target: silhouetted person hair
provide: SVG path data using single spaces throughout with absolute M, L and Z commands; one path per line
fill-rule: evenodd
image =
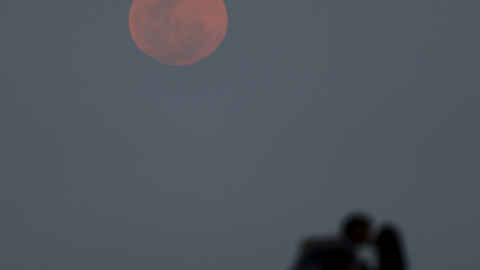
M 367 229 L 369 228 L 371 223 L 371 219 L 367 214 L 361 213 L 354 213 L 349 215 L 344 219 L 343 228 L 343 234 L 348 237 L 352 235 L 357 229 L 363 227 Z
M 379 253 L 379 270 L 402 270 L 406 269 L 406 265 L 399 234 L 397 230 L 391 225 L 386 225 L 381 228 L 377 242 Z

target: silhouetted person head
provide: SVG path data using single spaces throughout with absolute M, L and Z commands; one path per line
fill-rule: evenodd
M 398 231 L 391 225 L 386 225 L 382 227 L 382 228 L 377 239 L 377 245 L 379 253 L 379 270 L 404 270 L 406 265 L 405 264 L 400 238 Z
M 367 215 L 363 213 L 353 213 L 346 217 L 343 224 L 343 233 L 345 237 L 349 239 L 353 243 L 361 243 L 365 242 L 369 233 L 371 222 L 371 218 Z
M 301 249 L 298 257 L 293 265 L 292 270 L 316 270 L 320 269 L 325 270 L 343 270 L 352 269 L 357 267 L 357 249 L 359 245 L 365 242 L 369 233 L 371 219 L 368 215 L 361 213 L 354 213 L 349 215 L 343 220 L 341 229 L 339 234 L 334 237 L 319 238 L 315 237 L 307 239 L 302 243 Z

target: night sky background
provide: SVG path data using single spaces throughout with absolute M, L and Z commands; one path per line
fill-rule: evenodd
M 417 1 L 225 0 L 229 18 L 228 33 L 216 52 L 196 64 L 180 67 L 166 66 L 146 56 L 135 46 L 128 29 L 128 14 L 132 0 L 75 1 L 55 0 L 2 1 L 0 14 L 0 269 L 97 270 L 191 269 L 208 270 L 288 270 L 303 236 L 335 233 L 342 218 L 352 210 L 367 210 L 375 219 L 375 228 L 388 221 L 400 226 L 411 270 L 480 269 L 478 254 L 480 239 L 479 193 L 480 167 L 480 1 Z

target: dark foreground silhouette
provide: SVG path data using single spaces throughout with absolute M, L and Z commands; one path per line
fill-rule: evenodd
M 385 225 L 376 232 L 372 232 L 371 227 L 372 220 L 367 214 L 361 213 L 355 213 L 346 217 L 342 224 L 340 233 L 336 235 L 328 237 L 313 237 L 305 239 L 301 244 L 299 252 L 295 260 L 291 270 L 406 270 L 406 265 L 398 231 L 393 225 Z M 358 251 L 363 246 L 368 246 L 373 247 L 376 253 L 377 257 L 376 267 L 369 266 L 359 258 Z
M 380 231 L 379 235 L 377 239 L 376 244 L 378 249 L 379 265 L 379 270 L 402 270 L 406 269 L 406 264 L 405 262 L 403 248 L 400 242 L 400 235 L 397 229 L 392 225 L 385 225 Z

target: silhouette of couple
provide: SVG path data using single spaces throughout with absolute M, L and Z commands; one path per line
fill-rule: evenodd
M 350 215 L 344 220 L 342 230 L 340 234 L 336 236 L 327 238 L 309 238 L 302 242 L 300 250 L 298 255 L 291 270 L 402 270 L 406 269 L 400 240 L 398 232 L 393 225 L 384 225 L 375 233 L 371 233 L 371 220 L 368 215 L 361 213 L 355 213 Z M 365 246 L 373 247 L 376 251 L 377 263 L 377 268 L 372 268 L 362 262 L 358 255 L 359 249 Z

